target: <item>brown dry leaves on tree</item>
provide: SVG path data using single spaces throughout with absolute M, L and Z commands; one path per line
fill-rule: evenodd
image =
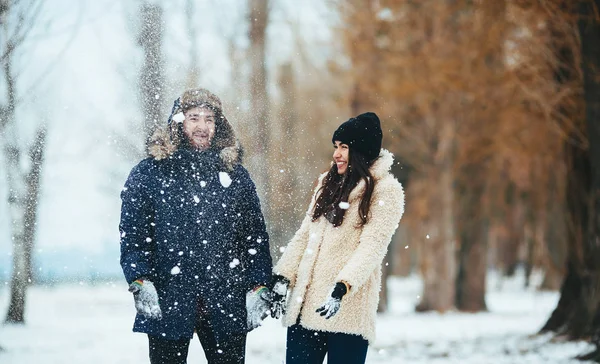
M 563 144 L 567 136 L 575 135 L 574 119 L 580 98 L 580 84 L 577 78 L 564 82 L 557 81 L 556 74 L 562 61 L 555 56 L 557 47 L 575 48 L 577 40 L 572 25 L 558 4 L 553 2 L 496 1 L 380 0 L 362 0 L 338 3 L 343 26 L 341 32 L 351 65 L 349 70 L 353 84 L 347 101 L 354 113 L 372 109 L 382 117 L 386 133 L 385 145 L 400 158 L 411 171 L 407 192 L 407 213 L 402 221 L 411 231 L 411 243 L 419 246 L 421 272 L 425 278 L 425 290 L 421 309 L 450 309 L 455 303 L 454 279 L 462 263 L 454 261 L 464 243 L 487 246 L 492 250 L 479 249 L 479 254 L 464 253 L 471 258 L 486 261 L 489 256 L 507 269 L 518 258 L 515 253 L 511 261 L 503 262 L 503 250 L 523 251 L 526 235 L 534 242 L 528 254 L 533 264 L 560 266 L 561 257 L 550 257 L 542 241 L 549 221 L 562 218 L 564 179 Z

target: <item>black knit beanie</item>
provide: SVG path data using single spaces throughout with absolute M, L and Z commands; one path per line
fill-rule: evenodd
M 382 144 L 382 131 L 379 118 L 374 112 L 367 112 L 350 119 L 339 126 L 337 130 L 333 133 L 332 142 L 338 141 L 349 146 L 352 152 L 356 151 L 362 154 L 366 159 L 368 163 L 376 159 L 379 155 Z

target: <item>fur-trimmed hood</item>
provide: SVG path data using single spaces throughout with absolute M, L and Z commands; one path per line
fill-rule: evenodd
M 219 155 L 223 164 L 228 170 L 232 170 L 238 164 L 242 164 L 243 153 L 243 149 L 238 139 L 237 139 L 233 128 L 223 113 L 221 100 L 214 94 L 207 90 L 202 88 L 185 91 L 183 95 L 175 100 L 172 110 L 167 123 L 166 127 L 159 127 L 153 134 L 150 141 L 149 153 L 151 157 L 157 160 L 165 159 L 173 154 L 185 143 L 183 129 L 184 112 L 193 107 L 207 107 L 214 111 L 216 120 L 215 134 L 212 140 L 210 148 L 216 151 Z

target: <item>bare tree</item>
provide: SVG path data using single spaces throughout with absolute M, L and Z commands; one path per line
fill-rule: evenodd
M 193 88 L 198 87 L 199 73 L 199 66 L 197 40 L 197 30 L 196 26 L 197 22 L 195 16 L 194 0 L 186 0 L 185 7 L 185 11 L 187 34 L 190 40 L 188 78 L 187 76 L 186 82 L 187 88 Z
M 552 331 L 576 340 L 591 333 L 592 315 L 583 298 L 583 286 L 588 274 L 585 258 L 585 249 L 590 220 L 588 208 L 590 196 L 589 173 L 589 153 L 587 149 L 588 138 L 585 131 L 584 119 L 571 105 L 573 100 L 566 100 L 557 106 L 557 114 L 572 119 L 575 126 L 567 135 L 564 154 L 568 171 L 565 185 L 566 193 L 564 197 L 566 201 L 566 236 L 568 247 L 566 262 L 566 273 L 561 286 L 561 295 L 556 308 L 540 331 L 545 332 Z M 554 64 L 554 79 L 557 84 L 564 87 L 569 85 L 580 92 L 576 96 L 580 98 L 582 80 L 579 65 L 580 48 L 576 41 L 568 36 L 575 33 L 576 21 L 576 4 L 568 4 L 555 1 L 556 11 L 549 32 L 549 42 L 552 58 L 548 61 Z
M 17 60 L 17 52 L 23 45 L 35 23 L 41 8 L 41 1 L 6 1 L 0 1 L 0 23 L 2 27 L 0 35 L 0 60 L 2 67 L 6 98 L 0 104 L 0 142 L 3 146 L 9 195 L 8 200 L 13 248 L 13 265 L 10 302 L 6 318 L 6 322 L 23 323 L 25 309 L 27 288 L 32 279 L 31 261 L 34 244 L 41 171 L 44 158 L 46 135 L 46 128 L 44 124 L 37 128 L 33 144 L 27 148 L 20 143 L 16 129 L 16 113 L 19 102 L 17 76 L 12 64 Z M 29 159 L 29 167 L 24 167 L 23 159 Z
M 600 41 L 600 20 L 597 15 L 600 8 L 600 0 L 584 0 L 577 4 L 569 3 L 560 3 L 564 22 L 578 31 L 580 43 L 564 41 L 569 37 L 555 31 L 556 57 L 564 61 L 556 72 L 557 81 L 564 83 L 575 81 L 581 81 L 584 105 L 584 115 L 573 114 L 578 130 L 583 136 L 583 141 L 573 138 L 566 143 L 566 154 L 570 169 L 567 182 L 567 206 L 569 210 L 567 273 L 562 285 L 560 299 L 557 306 L 541 331 L 553 331 L 570 339 L 577 339 L 591 337 L 597 348 L 589 354 L 581 355 L 579 359 L 600 362 L 600 273 L 600 250 L 598 244 L 600 240 L 600 76 L 600 51 L 597 46 Z M 576 139 L 581 143 L 573 143 Z
M 250 65 L 250 92 L 251 102 L 250 119 L 256 127 L 252 130 L 254 155 L 258 167 L 256 178 L 256 185 L 260 191 L 262 188 L 264 205 L 268 217 L 270 213 L 269 193 L 270 189 L 269 176 L 270 171 L 267 157 L 270 146 L 271 132 L 270 128 L 269 111 L 270 102 L 267 90 L 266 47 L 266 30 L 269 19 L 269 0 L 249 0 L 249 15 L 248 13 L 250 47 L 249 51 Z
M 280 156 L 277 160 L 274 171 L 271 177 L 271 191 L 275 197 L 270 200 L 270 207 L 273 212 L 270 217 L 271 223 L 270 235 L 273 242 L 285 242 L 292 237 L 297 224 L 298 217 L 294 208 L 296 204 L 292 202 L 298 200 L 298 168 L 291 168 L 295 163 L 299 154 L 298 139 L 299 119 L 296 104 L 297 94 L 293 63 L 285 63 L 279 67 L 278 87 L 282 98 L 278 106 L 277 122 L 272 125 L 271 131 L 273 136 L 270 149 L 271 155 L 276 154 Z M 272 255 L 277 256 L 278 247 L 272 243 Z
M 456 182 L 457 194 L 457 237 L 459 242 L 458 265 L 456 280 L 456 307 L 460 310 L 473 312 L 486 310 L 485 295 L 486 287 L 489 214 L 485 210 L 484 199 L 488 185 L 486 170 L 493 160 L 493 155 L 486 146 L 497 132 L 496 127 L 499 123 L 499 116 L 492 107 L 491 112 L 473 113 L 466 113 L 460 127 L 460 136 L 461 154 L 459 160 L 459 177 Z M 480 53 L 474 60 L 473 68 L 479 71 L 478 78 L 485 81 L 480 85 L 477 78 L 469 82 L 471 95 L 475 94 L 478 99 L 498 100 L 504 98 L 504 85 L 506 74 L 504 63 L 504 47 L 507 27 L 506 23 L 506 0 L 475 4 L 471 32 L 472 44 L 477 45 Z M 470 130 L 477 127 L 482 117 L 486 120 L 487 127 L 480 128 L 480 133 L 474 138 Z M 471 108 L 477 110 L 476 106 Z
M 144 59 L 139 78 L 139 93 L 144 119 L 143 128 L 147 148 L 155 129 L 162 124 L 163 120 L 164 80 L 164 57 L 162 53 L 162 48 L 164 29 L 163 9 L 160 3 L 153 3 L 145 0 L 140 4 L 139 33 L 137 38 L 138 44 L 142 47 L 144 54 Z

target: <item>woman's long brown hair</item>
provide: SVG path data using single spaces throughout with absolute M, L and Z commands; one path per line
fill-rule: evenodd
M 361 221 L 359 227 L 364 225 L 368 222 L 371 198 L 374 188 L 375 183 L 369 170 L 369 168 L 374 161 L 367 163 L 363 155 L 359 153 L 354 153 L 349 149 L 349 160 L 347 172 L 342 175 L 338 174 L 337 169 L 337 165 L 333 165 L 325 177 L 321 188 L 317 191 L 318 197 L 313 210 L 312 221 L 316 221 L 321 216 L 333 212 L 333 218 L 331 221 L 335 227 L 340 226 L 343 222 L 345 210 L 340 207 L 340 202 L 347 202 L 351 191 L 357 186 L 361 179 L 365 181 L 366 188 L 361 198 L 359 209 L 359 213 Z

